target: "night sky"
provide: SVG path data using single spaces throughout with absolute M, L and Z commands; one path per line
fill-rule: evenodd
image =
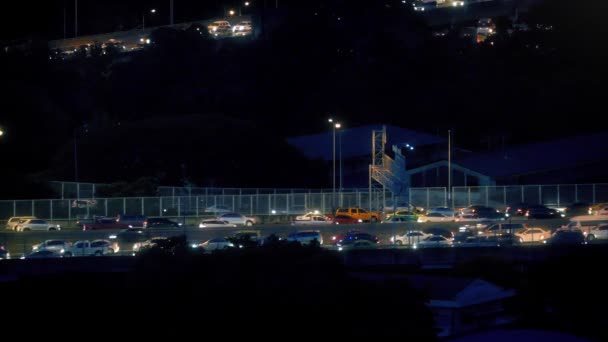
M 34 156 L 9 172 L 38 179 L 73 179 L 73 135 L 88 127 L 79 139 L 83 145 L 83 180 L 104 182 L 150 175 L 175 185 L 189 175 L 199 184 L 231 186 L 327 186 L 326 170 L 310 160 L 311 164 L 284 142 L 286 137 L 327 131 L 327 117 L 338 117 L 345 127 L 384 123 L 444 136 L 452 129 L 456 146 L 476 151 L 565 137 L 605 130 L 602 121 L 605 104 L 606 42 L 607 29 L 602 18 L 607 6 L 601 1 L 584 1 L 576 6 L 565 0 L 545 1 L 543 5 L 520 17 L 532 25 L 552 25 L 552 31 L 535 29 L 526 33 L 497 35 L 494 46 L 461 39 L 456 33 L 437 39 L 429 28 L 397 1 L 354 3 L 336 0 L 323 2 L 296 1 L 282 4 L 275 31 L 269 31 L 266 39 L 235 41 L 202 41 L 185 33 L 156 32 L 154 47 L 123 59 L 101 58 L 54 64 L 43 51 L 24 57 L 4 56 L 1 65 L 5 109 L 0 122 L 6 131 L 0 150 L 10 157 Z M 146 26 L 167 25 L 169 1 L 141 1 L 125 4 L 119 1 L 80 1 L 79 6 L 79 34 L 84 35 L 140 26 L 142 9 L 157 8 L 157 13 L 146 18 Z M 66 3 L 68 38 L 73 35 L 73 2 L 50 1 L 37 5 L 33 16 L 30 3 L 11 2 L 7 10 L 15 20 L 2 22 L 2 40 L 28 38 L 44 47 L 45 40 L 63 37 L 63 8 Z M 221 1 L 185 3 L 175 0 L 175 22 L 216 17 L 235 5 Z M 249 165 L 273 165 L 277 155 L 290 157 L 282 161 L 282 167 L 294 167 L 294 173 L 271 174 L 263 167 L 253 173 Z M 497 18 L 498 29 L 505 33 L 510 21 Z M 213 168 L 208 166 L 208 158 L 217 158 Z

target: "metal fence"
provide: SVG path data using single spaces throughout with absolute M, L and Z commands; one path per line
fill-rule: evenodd
M 212 206 L 223 206 L 233 211 L 248 215 L 287 215 L 300 214 L 315 210 L 325 213 L 332 213 L 336 207 L 355 207 L 370 208 L 374 210 L 392 206 L 390 193 L 386 191 L 375 191 L 371 194 L 367 191 L 353 190 L 349 192 L 333 192 L 275 193 L 258 193 L 244 194 L 242 190 L 237 194 L 227 194 L 227 189 L 223 189 L 221 194 L 117 198 L 12 200 L 0 201 L 0 219 L 6 219 L 12 216 L 32 216 L 53 220 L 73 220 L 96 215 L 105 216 L 115 216 L 119 214 L 145 215 L 151 217 L 195 217 L 213 214 Z M 555 206 L 564 206 L 576 202 L 587 202 L 591 204 L 608 201 L 608 184 L 576 184 L 572 185 L 536 185 L 514 186 L 454 187 L 451 198 L 446 188 L 411 188 L 409 194 L 409 203 L 426 208 L 433 207 L 464 207 L 475 204 L 503 208 L 508 204 L 522 202 Z
M 515 203 L 542 204 L 553 207 L 561 207 L 578 202 L 584 202 L 592 204 L 606 202 L 608 202 L 608 184 L 561 184 L 557 185 L 532 185 L 510 186 L 488 186 L 466 187 L 453 187 L 452 192 L 453 195 L 450 201 L 452 207 L 465 207 L 471 205 L 484 205 L 499 208 Z

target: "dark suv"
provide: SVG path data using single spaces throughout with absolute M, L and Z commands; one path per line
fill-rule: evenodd
M 147 217 L 142 215 L 129 215 L 119 214 L 116 220 L 117 223 L 120 223 L 128 226 L 133 228 L 138 227 L 146 227 L 147 223 Z

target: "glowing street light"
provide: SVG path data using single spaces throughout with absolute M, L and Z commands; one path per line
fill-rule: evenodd
M 3 136 L 4 133 L 2 129 L 0 127 L 0 136 Z
M 230 16 L 234 16 L 235 12 L 234 10 L 230 10 L 229 13 Z
M 142 31 L 145 30 L 145 17 L 146 13 L 145 10 L 142 14 Z M 156 13 L 156 9 L 151 9 L 149 12 L 152 14 Z
M 250 4 L 251 3 L 247 1 L 243 4 L 246 6 L 249 6 Z
M 341 128 L 341 124 L 338 122 L 334 123 L 334 122 L 333 118 L 329 118 L 328 121 L 332 125 L 333 131 L 333 192 L 333 196 L 335 201 L 336 183 L 336 130 Z

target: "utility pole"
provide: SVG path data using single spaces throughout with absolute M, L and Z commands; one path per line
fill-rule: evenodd
M 77 154 L 78 156 L 77 149 L 77 132 L 78 128 L 75 128 L 74 131 L 74 177 L 77 188 L 78 186 L 78 181 L 79 183 L 78 174 L 78 165 Z M 77 197 L 79 200 L 79 193 L 77 190 Z
M 451 130 L 448 130 L 448 190 L 447 188 L 448 194 L 448 201 L 452 201 L 452 181 L 451 160 Z
M 173 0 L 170 0 L 170 25 L 174 25 L 174 5 Z
M 75 37 L 78 37 L 78 0 L 75 0 Z
M 63 38 L 66 39 L 67 37 L 67 29 L 66 22 L 67 24 L 66 15 L 66 8 L 64 3 L 63 14 Z

